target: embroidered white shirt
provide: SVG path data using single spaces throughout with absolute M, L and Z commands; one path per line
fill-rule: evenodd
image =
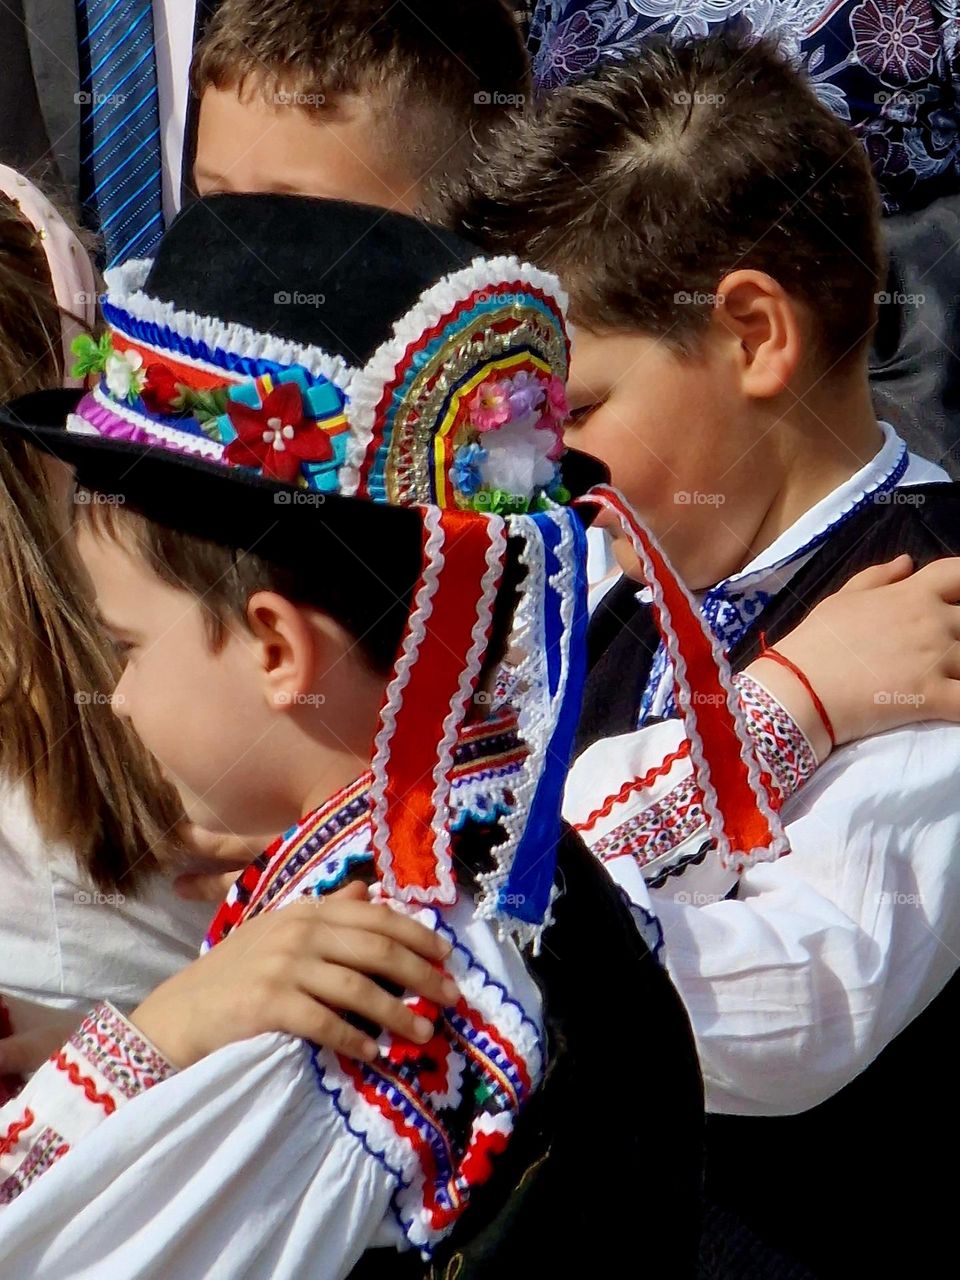
M 774 863 L 755 865 L 738 877 L 722 868 L 709 850 L 699 862 L 706 835 L 690 793 L 682 723 L 674 719 L 595 744 L 576 761 L 568 782 L 564 816 L 587 828 L 581 832 L 639 907 L 653 907 L 663 929 L 665 962 L 686 1004 L 698 1043 L 709 1110 L 741 1114 L 790 1114 L 813 1107 L 846 1085 L 939 993 L 960 962 L 960 806 L 956 802 L 956 780 L 960 772 L 960 726 L 925 724 L 888 732 L 835 751 L 815 775 L 783 803 L 782 815 L 792 852 Z M 736 578 L 741 578 L 796 554 L 791 570 L 803 563 L 802 549 L 888 473 L 901 443 L 887 426 L 883 450 L 866 468 L 808 512 Z M 901 485 L 947 479 L 939 467 L 911 457 Z M 647 862 L 640 849 L 656 851 L 660 862 Z M 682 862 L 687 866 L 681 875 L 662 875 Z
M 335 1280 L 347 1276 L 367 1247 L 408 1248 L 438 1239 L 426 1210 L 445 1207 L 433 1200 L 413 1147 L 391 1126 L 389 1108 L 362 1102 L 335 1056 L 283 1035 L 264 1035 L 228 1046 L 179 1074 L 115 1011 L 104 1005 L 0 1114 L 0 1252 L 5 1280 L 32 1280 L 44 1274 L 70 1280 L 165 1280 L 177 1276 L 203 1276 L 209 1280 L 296 1280 Z M 516 1056 L 491 1050 L 507 1080 L 518 1070 L 534 1088 L 539 1083 L 543 1026 L 539 990 L 514 943 L 500 943 L 490 922 L 473 920 L 474 903 L 465 895 L 451 909 L 416 911 L 417 918 L 447 932 L 455 947 L 445 966 L 459 984 L 473 1031 L 464 1023 L 463 1036 L 482 1051 L 504 1033 Z M 455 1050 L 430 1077 L 426 1113 L 457 1104 L 467 1068 Z M 506 1135 L 499 1116 L 479 1121 L 495 1152 Z M 475 1160 L 487 1159 L 480 1143 Z

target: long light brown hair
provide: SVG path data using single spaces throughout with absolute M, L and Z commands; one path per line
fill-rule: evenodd
M 132 732 L 112 714 L 109 697 L 118 677 L 113 658 L 94 619 L 82 570 L 72 548 L 67 519 L 58 519 L 55 475 L 37 452 L 17 439 L 0 437 L 0 777 L 25 786 L 38 827 L 46 840 L 66 843 L 99 886 L 132 894 L 146 873 L 157 868 L 157 856 L 175 844 L 173 831 L 183 815 L 172 791 Z M 60 316 L 41 243 L 12 203 L 0 196 L 0 401 L 62 383 Z

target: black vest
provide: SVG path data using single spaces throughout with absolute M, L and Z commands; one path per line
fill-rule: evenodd
M 953 1253 L 952 1205 L 958 1165 L 957 1072 L 951 1049 L 960 1014 L 960 976 L 955 976 L 940 994 L 862 1074 L 820 1107 L 793 1117 L 707 1117 L 706 1213 L 702 1268 L 704 1278 L 773 1280 L 777 1277 L 882 1277 L 900 1274 L 922 1277 L 942 1274 L 942 1260 Z M 813 606 L 863 568 L 907 551 L 919 565 L 960 551 L 960 484 L 914 486 L 870 507 L 851 519 L 768 605 L 754 627 L 729 655 L 734 669 L 743 669 L 757 654 L 761 629 L 771 644 L 792 629 Z M 602 602 L 592 626 L 592 669 L 587 688 L 581 747 L 597 737 L 631 730 L 658 638 L 649 608 L 636 604 L 634 584 L 620 582 Z M 944 941 L 960 950 L 960 939 Z

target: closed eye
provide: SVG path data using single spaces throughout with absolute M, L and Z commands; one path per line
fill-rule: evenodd
M 583 420 L 591 414 L 599 407 L 598 403 L 592 403 L 580 406 L 571 410 L 565 424 L 565 428 L 574 428 L 583 422 Z

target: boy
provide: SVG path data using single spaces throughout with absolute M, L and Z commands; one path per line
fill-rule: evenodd
M 418 1273 L 458 1228 L 480 1233 L 480 1265 L 528 1269 L 536 1256 L 619 1256 L 623 1234 L 611 1229 L 599 1247 L 587 1228 L 603 1203 L 627 1229 L 629 1185 L 582 1187 L 574 1172 L 590 1159 L 611 1171 L 633 1161 L 648 1140 L 650 1124 L 602 1127 L 576 1102 L 603 1067 L 594 1018 L 615 1016 L 609 963 L 652 991 L 648 1011 L 664 1044 L 672 1120 L 687 1133 L 657 1166 L 681 1215 L 662 1246 L 675 1274 L 689 1274 L 698 1181 L 697 1075 L 680 1008 L 594 861 L 558 834 L 559 799 L 583 672 L 578 656 L 585 595 L 583 535 L 557 462 L 567 346 L 554 281 L 512 259 L 484 260 L 458 238 L 396 213 L 290 196 L 221 196 L 192 205 L 166 236 L 156 260 L 111 272 L 105 310 L 111 329 L 86 360 L 99 379 L 64 430 L 28 425 L 59 406 L 21 403 L 20 430 L 75 464 L 91 499 L 80 506 L 78 546 L 125 667 L 114 700 L 175 782 L 190 819 L 215 830 L 287 832 L 239 880 L 216 918 L 210 941 L 304 893 L 318 898 L 354 878 L 449 941 L 450 1006 L 413 1001 L 434 1031 L 425 1045 L 382 1034 L 378 1060 L 362 1064 L 289 1038 L 261 1036 L 213 1053 L 179 1075 L 146 1038 L 157 1023 L 148 999 L 129 1022 L 103 1008 L 25 1090 L 0 1152 L 13 1161 L 0 1228 L 5 1273 L 264 1276 Z M 517 711 L 489 694 L 500 651 L 520 638 L 524 655 Z M 274 292 L 323 277 L 332 306 L 325 324 L 312 307 L 275 308 Z M 539 941 L 551 903 L 555 855 L 566 882 L 540 961 L 526 959 L 519 944 Z M 568 1202 L 571 1238 L 546 1231 L 547 1216 Z M 486 1231 L 501 1211 L 518 1219 L 517 1231 Z M 639 1028 L 619 1036 L 624 1053 L 647 1044 Z M 587 902 L 600 911 L 584 931 Z
M 928 560 L 956 546 L 954 502 L 922 490 L 904 503 L 900 486 L 944 478 L 939 468 L 910 456 L 891 428 L 877 422 L 869 396 L 866 361 L 883 274 L 876 194 L 860 147 L 801 80 L 770 48 L 720 38 L 658 47 L 548 98 L 536 115 L 503 133 L 480 168 L 464 220 L 489 246 L 521 252 L 564 280 L 577 330 L 570 389 L 576 419 L 568 438 L 607 461 L 615 482 L 658 534 L 720 641 L 741 667 L 858 566 L 905 551 Z M 817 1109 L 798 1120 L 715 1122 L 708 1164 L 713 1193 L 781 1247 L 829 1274 L 890 1256 L 891 1242 L 854 1240 L 840 1228 L 856 1195 L 865 1213 L 885 1204 L 878 1174 L 892 1161 L 917 1164 L 916 1128 L 880 1129 L 875 1113 L 890 1096 L 889 1068 L 905 1054 L 918 1071 L 923 1019 L 853 1086 L 851 1082 L 947 985 L 960 953 L 960 900 L 952 865 L 960 830 L 960 809 L 944 802 L 960 765 L 958 729 L 928 724 L 881 736 L 834 754 L 784 813 L 793 856 L 739 873 L 710 854 L 674 703 L 672 668 L 652 629 L 648 597 L 637 597 L 632 550 L 618 537 L 614 547 L 627 574 L 602 602 L 592 623 L 592 665 L 581 731 L 583 754 L 571 774 L 566 811 L 616 877 L 638 865 L 650 884 L 666 937 L 666 960 L 695 1024 L 711 1111 L 757 1116 Z M 827 1141 L 857 1154 L 856 1177 L 823 1167 Z M 918 1184 L 910 1207 L 929 1221 L 932 1186 Z M 791 791 L 809 775 L 792 741 Z M 835 659 L 841 671 L 859 658 L 845 649 Z M 897 698 L 897 688 L 879 686 L 880 703 Z M 754 1181 L 747 1204 L 732 1192 Z
M 529 96 L 529 65 L 517 23 L 503 0 L 425 0 L 389 5 L 376 0 L 223 0 L 197 48 L 191 68 L 192 91 L 200 101 L 194 178 L 197 191 L 290 192 L 351 200 L 429 214 L 442 185 L 461 174 L 478 144 L 520 108 Z

